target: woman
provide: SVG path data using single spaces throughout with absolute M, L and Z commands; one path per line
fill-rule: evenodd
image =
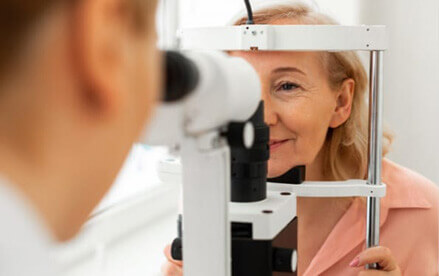
M 132 145 L 142 131 L 153 109 L 160 82 L 161 62 L 156 49 L 156 37 L 154 23 L 156 0 L 1 0 L 0 5 L 0 223 L 0 275 L 59 275 L 48 260 L 48 250 L 55 241 L 64 241 L 73 237 L 111 185 Z
M 367 76 L 356 52 L 261 52 L 234 52 L 230 54 L 246 59 L 258 72 L 262 83 L 266 122 L 270 128 L 270 159 L 268 163 L 268 177 L 275 177 L 283 174 L 293 167 L 303 164 L 307 166 L 306 180 L 339 180 L 365 178 L 367 163 L 367 122 L 365 96 L 367 84 Z M 438 275 L 438 189 L 433 183 L 421 176 L 384 158 L 382 166 L 382 181 L 387 184 L 387 196 L 381 200 L 381 246 L 365 250 L 365 224 L 366 204 L 364 198 L 298 198 L 297 207 L 299 222 L 298 273 L 305 276 L 327 275 Z M 288 25 L 293 24 L 336 24 L 334 20 L 302 4 L 295 2 L 287 5 L 264 8 L 254 13 L 254 24 Z M 168 246 L 165 253 L 169 261 L 163 267 L 164 275 L 182 275 L 182 264 L 171 259 Z M 364 270 L 364 264 L 379 263 L 381 270 Z M 390 135 L 384 133 L 384 155 L 389 151 Z M 242 18 L 236 24 L 245 24 L 247 18 Z

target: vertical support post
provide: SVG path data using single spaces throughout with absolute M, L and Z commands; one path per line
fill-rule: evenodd
M 383 51 L 372 51 L 370 54 L 370 72 L 369 107 L 369 148 L 368 171 L 368 185 L 377 185 L 381 184 L 382 145 L 382 97 L 383 61 Z M 366 246 L 368 248 L 379 245 L 380 209 L 380 198 L 374 197 L 367 197 L 367 213 Z M 369 266 L 365 268 L 377 268 L 377 263 Z
M 230 173 L 231 162 L 229 147 L 224 142 L 207 135 L 198 139 L 194 138 L 186 138 L 182 145 L 183 183 L 183 245 L 184 275 L 195 276 L 231 276 L 231 226 L 228 216 L 228 205 L 230 201 L 230 184 L 231 180 Z

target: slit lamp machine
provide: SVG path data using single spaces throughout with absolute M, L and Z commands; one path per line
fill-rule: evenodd
M 172 256 L 176 259 L 184 259 L 184 276 L 242 276 L 297 275 L 298 255 L 296 197 L 367 197 L 366 247 L 379 245 L 380 198 L 386 195 L 386 185 L 381 183 L 382 135 L 382 102 L 383 52 L 386 48 L 386 31 L 384 26 L 300 25 L 257 25 L 251 23 L 252 13 L 247 0 L 249 20 L 246 25 L 184 29 L 179 32 L 180 42 L 177 51 L 166 51 L 166 85 L 162 102 L 159 106 L 143 141 L 150 145 L 171 145 L 181 158 L 181 163 L 169 160 L 162 165 L 162 176 L 178 179 L 182 182 L 182 214 L 179 220 L 179 236 L 172 244 Z M 266 179 L 267 170 L 269 130 L 264 123 L 263 105 L 258 75 L 244 59 L 226 56 L 225 52 L 231 50 L 254 51 L 370 51 L 369 118 L 369 158 L 367 179 L 327 182 L 304 182 L 305 167 L 295 167 L 280 178 Z

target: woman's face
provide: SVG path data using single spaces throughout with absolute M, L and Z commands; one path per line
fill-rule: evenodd
M 320 52 L 274 52 L 270 51 L 244 52 L 232 52 L 230 55 L 242 57 L 250 63 L 259 74 L 262 86 L 262 95 L 265 105 L 265 120 L 270 128 L 270 158 L 268 164 L 268 177 L 275 177 L 283 174 L 293 167 L 300 165 L 309 165 L 313 163 L 324 143 L 328 129 L 333 123 L 333 119 L 337 104 L 337 93 L 329 89 L 328 76 L 323 67 Z

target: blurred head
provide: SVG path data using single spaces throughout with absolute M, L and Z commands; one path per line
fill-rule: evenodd
M 231 52 L 232 55 L 243 57 L 253 65 L 258 72 L 262 83 L 266 122 L 270 128 L 270 157 L 268 169 L 268 177 L 275 177 L 283 174 L 296 165 L 318 166 L 324 178 L 319 180 L 338 180 L 365 177 L 367 162 L 367 123 L 365 97 L 367 85 L 367 75 L 357 54 L 351 51 L 343 52 L 289 52 L 255 51 L 253 52 Z M 299 2 L 292 2 L 291 4 L 271 7 L 254 12 L 254 24 L 286 25 L 305 24 L 337 24 L 334 20 L 323 14 L 313 10 L 306 5 Z M 236 21 L 236 25 L 246 24 L 246 17 Z M 387 153 L 387 145 L 383 151 Z
M 46 218 L 58 238 L 65 239 L 73 235 L 111 185 L 129 150 L 144 127 L 152 111 L 160 87 L 161 57 L 156 49 L 155 16 L 156 0 L 64 0 L 60 1 L 24 0 L 5 0 L 0 3 L 0 153 L 4 157 L 0 162 L 0 173 L 18 185 L 42 213 L 55 212 L 48 209 L 60 208 L 64 213 L 64 219 L 52 217 Z M 59 206 L 53 206 L 59 197 Z

